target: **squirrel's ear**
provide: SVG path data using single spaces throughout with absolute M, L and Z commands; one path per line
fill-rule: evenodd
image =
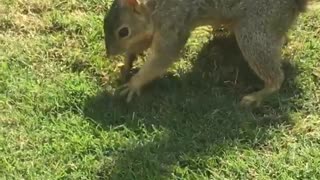
M 140 5 L 141 1 L 140 3 L 140 0 L 119 0 L 121 6 L 129 6 L 134 8 L 135 7 L 139 5 Z

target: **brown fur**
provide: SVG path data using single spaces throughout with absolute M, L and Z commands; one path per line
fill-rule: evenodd
M 147 60 L 138 73 L 131 78 L 123 87 L 122 94 L 127 95 L 127 101 L 130 102 L 134 94 L 140 94 L 140 89 L 146 84 L 163 75 L 166 71 L 177 58 L 188 39 L 192 30 L 198 26 L 207 25 L 215 27 L 224 26 L 234 34 L 238 44 L 244 57 L 250 66 L 254 71 L 265 83 L 264 89 L 250 94 L 244 97 L 241 102 L 242 105 L 247 106 L 259 105 L 266 97 L 279 90 L 284 79 L 280 61 L 281 55 L 281 48 L 286 38 L 286 34 L 289 29 L 294 23 L 300 13 L 304 11 L 308 0 L 198 0 L 185 0 L 179 1 L 175 0 L 115 0 L 109 12 L 106 16 L 104 25 L 106 48 L 110 55 L 120 54 L 125 52 L 134 56 L 146 50 L 149 50 Z M 129 34 L 125 37 L 120 37 L 119 32 L 119 27 L 128 27 Z M 127 58 L 125 71 L 130 70 L 132 61 Z

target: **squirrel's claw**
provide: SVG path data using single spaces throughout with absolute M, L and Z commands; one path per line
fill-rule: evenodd
M 132 100 L 134 95 L 136 95 L 140 96 L 141 93 L 140 88 L 141 90 L 140 86 L 136 86 L 136 85 L 132 79 L 129 82 L 119 87 L 120 92 L 120 96 L 124 96 L 128 95 L 127 96 L 126 102 L 128 103 L 132 101 L 130 100 Z

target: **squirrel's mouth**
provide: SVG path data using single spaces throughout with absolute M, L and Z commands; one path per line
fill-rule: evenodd
M 111 57 L 119 55 L 125 53 L 123 52 L 122 52 L 114 48 L 106 48 L 106 57 Z

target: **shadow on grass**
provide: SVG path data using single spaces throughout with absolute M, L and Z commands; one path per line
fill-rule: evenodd
M 165 136 L 155 136 L 151 142 L 133 145 L 123 152 L 115 152 L 116 159 L 115 166 L 110 169 L 110 164 L 97 175 L 103 179 L 159 179 L 174 176 L 184 179 L 185 174 L 172 166 L 187 167 L 192 171 L 198 172 L 206 176 L 212 175 L 204 161 L 208 156 L 214 160 L 209 167 L 218 169 L 221 165 L 221 161 L 228 151 L 236 147 L 242 147 L 252 149 L 265 147 L 265 141 L 270 138 L 266 131 L 271 127 L 275 128 L 281 124 L 291 125 L 290 112 L 296 107 L 290 100 L 300 90 L 294 85 L 295 69 L 289 62 L 284 64 L 287 79 L 280 93 L 267 101 L 262 108 L 254 111 L 245 111 L 238 107 L 239 100 L 245 94 L 262 87 L 262 83 L 252 72 L 243 59 L 233 37 L 216 37 L 205 45 L 194 62 L 193 71 L 178 78 L 169 75 L 154 82 L 144 90 L 142 97 L 135 99 L 131 104 L 126 104 L 123 99 L 104 93 L 89 99 L 84 111 L 86 116 L 99 124 L 106 130 L 121 125 L 142 136 L 145 134 L 141 130 L 142 125 L 147 131 L 154 132 L 154 127 L 165 130 Z

